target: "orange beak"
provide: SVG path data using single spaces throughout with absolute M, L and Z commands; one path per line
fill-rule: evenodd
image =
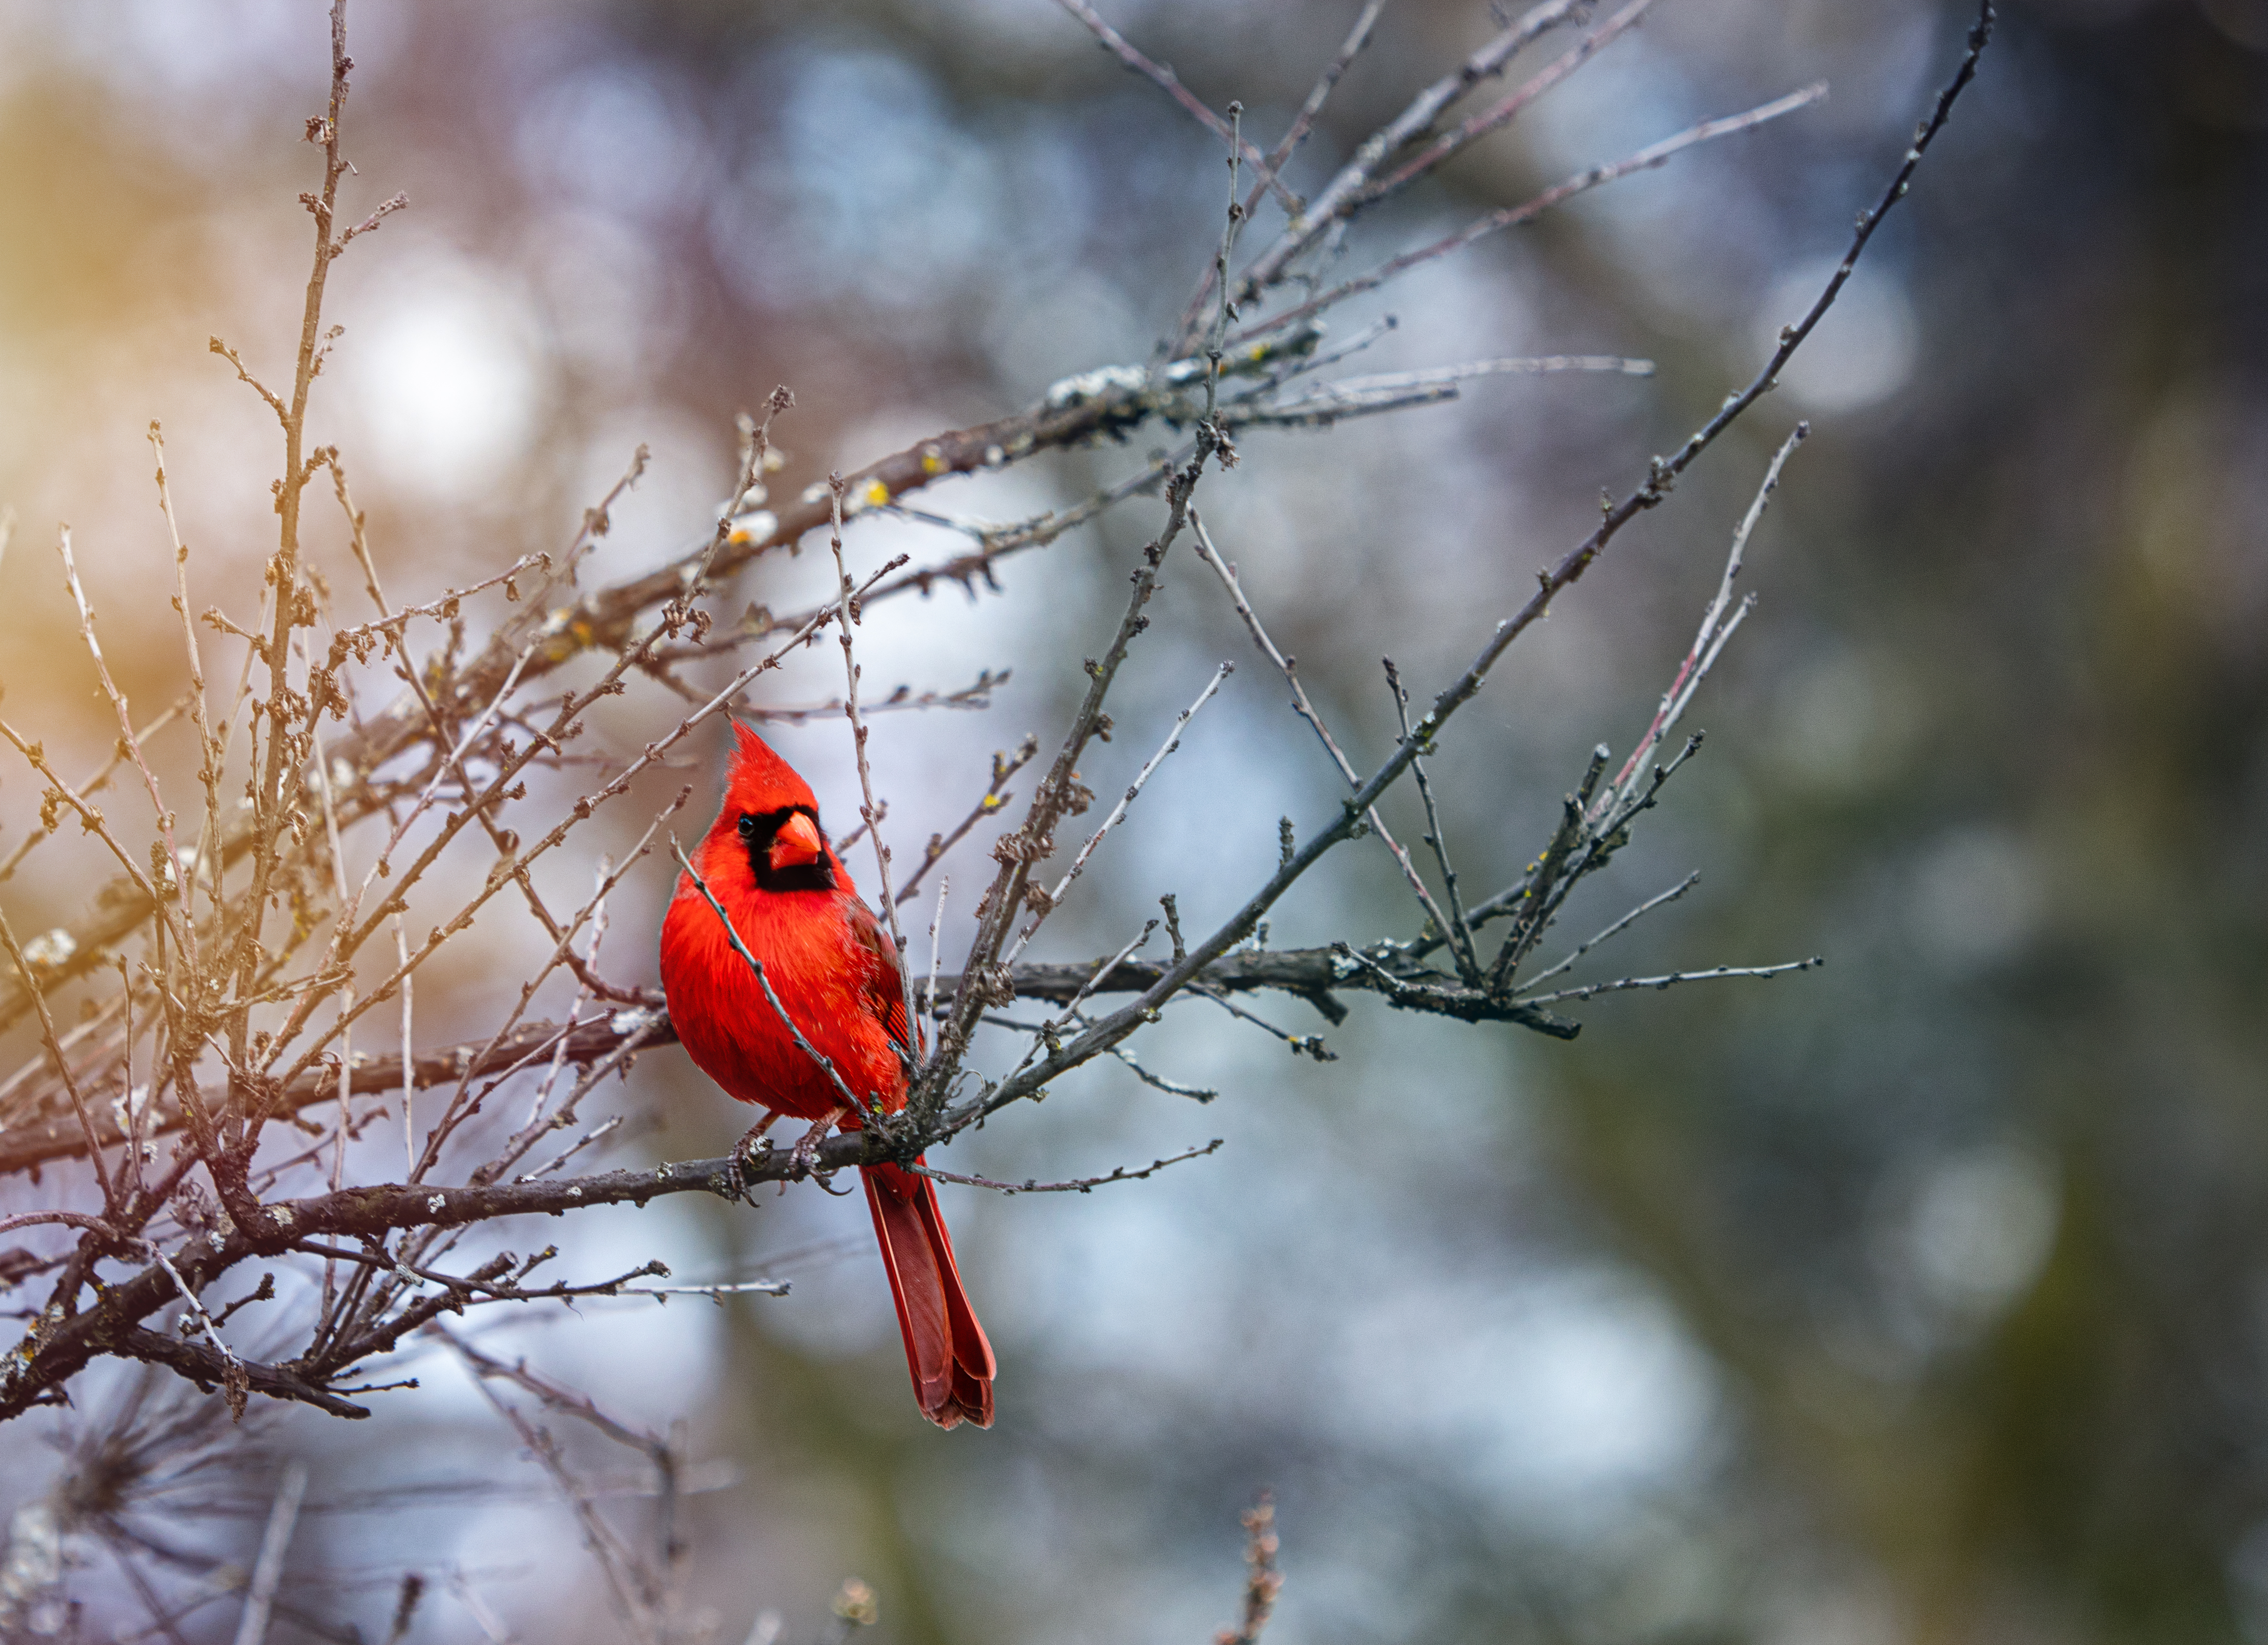
M 778 829 L 770 851 L 769 860 L 772 869 L 780 870 L 810 864 L 818 859 L 822 849 L 820 835 L 814 822 L 806 815 L 798 811 Z

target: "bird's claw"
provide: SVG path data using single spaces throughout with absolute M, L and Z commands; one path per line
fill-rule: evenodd
M 837 1109 L 816 1121 L 791 1150 L 790 1174 L 793 1177 L 821 1177 L 818 1168 L 818 1150 L 834 1128 L 843 1110 Z
M 728 1157 L 727 1183 L 731 1198 L 744 1201 L 749 1184 L 744 1171 L 744 1160 L 753 1162 L 760 1141 L 763 1142 L 763 1152 L 769 1153 L 772 1150 L 765 1134 L 779 1117 L 776 1110 L 767 1112 L 762 1119 L 746 1132 L 734 1145 Z

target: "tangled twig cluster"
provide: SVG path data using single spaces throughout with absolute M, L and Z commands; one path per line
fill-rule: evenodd
M 1281 140 L 1264 152 L 1078 0 L 1063 1 L 1108 49 L 1204 119 L 1226 144 L 1230 182 L 1219 248 L 1154 363 L 1079 372 L 1016 417 L 934 437 L 775 505 L 771 427 L 792 403 L 784 389 L 747 420 L 737 483 L 706 540 L 656 572 L 586 590 L 577 577 L 645 460 L 642 451 L 571 541 L 410 605 L 390 601 L 339 449 L 306 446 L 307 404 L 338 330 L 325 328 L 327 278 L 339 258 L 405 203 L 397 195 L 350 228 L 338 226 L 350 63 L 337 0 L 328 106 L 306 134 L 320 156 L 312 261 L 290 387 L 271 390 L 225 343 L 212 345 L 274 414 L 283 443 L 276 536 L 249 620 L 193 603 L 190 551 L 171 535 L 183 663 L 180 699 L 139 719 L 107 667 L 67 532 L 59 548 L 86 652 L 118 723 L 116 749 L 76 778 L 30 730 L 0 727 L 42 786 L 38 822 L 0 862 L 3 881 L 66 824 L 99 841 L 116 869 L 85 920 L 28 936 L 1 921 L 0 1029 L 29 1024 L 31 1053 L 0 1081 L 0 1176 L 55 1174 L 54 1201 L 1 1217 L 0 1287 L 27 1299 L 25 1335 L 0 1364 L 0 1419 L 56 1402 L 97 1358 L 137 1360 L 218 1392 L 239 1416 L 254 1395 L 357 1418 L 387 1359 L 470 1308 L 593 1295 L 784 1287 L 652 1287 L 658 1264 L 579 1280 L 548 1278 L 560 1250 L 461 1258 L 466 1231 L 507 1217 L 713 1192 L 932 1149 L 1106 1054 L 1184 1095 L 1135 1063 L 1129 1042 L 1177 1002 L 1292 995 L 1338 1024 L 1352 992 L 1410 1012 L 1574 1035 L 1557 1007 L 1606 991 L 1797 970 L 1816 961 L 1564 984 L 1574 965 L 1691 882 L 1653 896 L 1547 965 L 1534 963 L 1579 885 L 1609 864 L 1700 740 L 1657 758 L 1748 609 L 1731 597 L 1749 536 L 1801 429 L 1782 446 L 1735 536 L 1720 590 L 1646 733 L 1609 780 L 1603 746 L 1568 795 L 1559 825 L 1513 884 L 1469 900 L 1455 872 L 1427 758 L 1510 647 L 1772 386 L 1835 298 L 1974 73 L 1992 17 L 1985 6 L 1962 61 L 1822 293 L 1748 384 L 1616 501 L 1429 698 L 1385 665 L 1398 737 L 1366 770 L 1327 726 L 1196 505 L 1254 426 L 1312 429 L 1439 402 L 1488 373 L 1647 369 L 1620 357 L 1490 359 L 1371 377 L 1322 377 L 1391 322 L 1330 342 L 1321 321 L 1339 305 L 1584 192 L 1807 107 L 1818 86 L 1690 128 L 1347 277 L 1350 226 L 1510 121 L 1639 19 L 1646 0 L 1593 24 L 1584 0 L 1537 4 L 1380 127 L 1311 201 L 1290 191 L 1283 170 L 1380 13 L 1372 0 Z M 910 1017 L 931 1024 L 905 1113 L 817 1150 L 569 1176 L 563 1168 L 621 1123 L 585 1112 L 604 1081 L 674 1037 L 657 996 L 609 976 L 608 898 L 690 798 L 680 790 L 572 908 L 546 898 L 531 872 L 724 713 L 847 716 L 858 751 L 861 819 L 892 936 L 908 950 L 896 911 L 973 831 L 1008 812 L 1020 773 L 1039 771 L 1023 810 L 993 841 L 972 943 L 955 970 L 904 965 Z M 1202 561 L 1346 784 L 1338 813 L 1303 834 L 1286 818 L 1277 867 L 1213 930 L 1185 934 L 1174 900 L 1116 952 L 1090 963 L 1024 957 L 1231 666 L 1218 672 L 1074 852 L 1069 833 L 1099 802 L 1079 778 L 1170 556 Z M 947 581 L 983 592 L 1003 560 L 1151 496 L 1162 513 L 1066 730 L 998 758 L 968 814 L 897 884 L 864 717 L 883 708 L 980 706 L 998 673 L 965 690 L 863 701 L 857 639 L 866 609 Z M 909 500 L 938 481 L 1151 428 L 1179 431 L 1184 443 L 1072 507 L 1004 526 L 946 520 Z M 420 971 L 501 899 L 540 925 L 549 955 L 478 1039 L 420 1047 L 413 1004 Z M 1418 906 L 1414 933 L 1285 951 L 1263 946 L 1268 914 L 1330 852 L 1368 835 L 1386 847 Z M 735 574 L 825 528 L 836 563 L 834 594 L 802 612 L 714 615 Z M 961 533 L 963 552 L 853 572 L 845 535 L 880 514 L 913 515 Z M 309 570 L 304 548 L 319 482 L 335 501 L 373 616 L 350 621 Z M 846 660 L 840 701 L 769 710 L 754 694 L 766 674 L 831 630 Z M 234 1317 L 287 1297 L 301 1310 L 284 1352 L 255 1358 L 231 1341 Z M 615 1589 L 644 1636 L 663 1638 L 658 1571 L 621 1553 Z M 568 805 L 525 822 L 529 778 L 590 763 L 601 775 Z M 652 730 L 635 750 L 604 748 L 592 711 L 637 692 Z M 376 1126 L 400 1129 L 399 1177 L 353 1180 L 348 1144 Z M 1378 802 L 1407 776 L 1425 805 L 1424 859 L 1389 833 Z M 1492 102 L 1451 121 L 1555 30 L 1573 35 L 1564 52 Z M 177 806 L 150 750 L 189 737 L 195 801 Z M 566 1396 L 449 1338 L 478 1373 L 554 1404 Z M 1026 1037 L 1012 1067 L 980 1066 L 977 1029 L 990 1023 Z M 1163 1162 L 1069 1184 L 986 1183 L 1015 1192 L 1145 1177 Z M 547 985 L 571 994 L 556 1021 L 530 1014 Z M 173 522 L 161 433 L 152 426 L 158 502 Z M 1283 219 L 1257 253 L 1242 247 L 1268 210 Z M 725 658 L 721 685 L 690 685 L 686 671 Z M 1300 1051 L 1327 1057 L 1320 1038 L 1268 1027 Z

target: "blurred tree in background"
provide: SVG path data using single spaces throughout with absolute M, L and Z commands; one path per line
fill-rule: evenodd
M 760 1604 L 807 1635 L 848 1574 L 879 1593 L 892 1640 L 1197 1639 L 1226 1619 L 1239 1584 L 1235 1514 L 1271 1486 L 1286 1578 L 1272 1638 L 1638 1641 L 2256 1640 L 2268 1635 L 2268 7 L 2259 0 L 2010 0 L 1984 77 L 1844 301 L 1764 410 L 1514 653 L 1465 726 L 1448 831 L 1491 887 L 1518 873 L 1587 751 L 1628 742 L 1683 647 L 1736 517 L 1786 419 L 1815 428 L 1751 558 L 1762 606 L 1696 712 L 1712 733 L 1688 787 L 1612 873 L 1623 904 L 1701 869 L 1700 887 L 1628 939 L 1630 970 L 1826 952 L 1824 972 L 1590 1007 L 1576 1044 L 1483 1029 L 1443 1039 L 1372 1005 L 1329 1065 L 1223 1021 L 1161 1071 L 1220 1089 L 1218 1157 L 1108 1196 L 954 1201 L 963 1258 L 1006 1368 L 990 1435 L 940 1435 L 907 1409 L 862 1211 L 810 1194 L 625 1218 L 631 1258 L 797 1281 L 792 1297 L 519 1323 L 485 1339 L 730 1460 L 693 1497 L 696 1588 L 735 1638 Z M 732 482 L 733 412 L 792 383 L 792 485 L 1028 403 L 1067 369 L 1141 361 L 1219 240 L 1216 144 L 1038 0 L 858 0 L 837 5 L 375 4 L 356 16 L 355 147 L 378 195 L 414 207 L 342 267 L 320 437 L 347 448 L 374 535 L 407 586 L 563 541 L 642 440 L 656 454 L 602 555 L 610 577 L 659 564 L 705 529 Z M 1377 651 L 1431 680 L 1770 351 L 1873 198 L 1970 19 L 1930 0 L 1681 0 L 1364 232 L 1402 244 L 1695 120 L 1817 77 L 1830 102 L 1430 268 L 1386 301 L 1378 370 L 1497 353 L 1647 356 L 1651 380 L 1562 377 L 1470 384 L 1456 402 L 1309 440 L 1256 435 L 1244 469 L 1205 505 L 1336 727 L 1390 745 L 1391 708 L 1369 668 Z M 269 527 L 265 413 L 204 351 L 215 332 L 280 358 L 298 305 L 304 150 L 322 61 L 320 7 L 286 3 L 0 9 L 0 504 L 19 522 L 0 606 L 8 712 L 101 749 L 108 706 L 90 694 L 65 594 L 33 540 L 71 520 L 128 690 L 159 701 L 172 617 L 120 598 L 155 562 L 143 427 L 166 422 L 185 531 L 202 551 L 256 565 Z M 304 1458 L 310 1510 L 284 1593 L 336 1599 L 368 1635 L 401 1571 L 435 1583 L 412 1637 L 613 1638 L 543 1480 L 446 1365 L 416 1399 L 348 1428 L 284 1413 L 202 1501 L 248 1565 L 274 1458 Z M 1249 815 L 1314 814 L 1338 791 L 1269 683 L 1225 700 L 1151 788 L 1125 884 L 1074 918 L 1102 951 L 1173 883 L 1186 909 L 1219 908 L 1274 850 Z M 1279 129 L 1357 8 L 1150 0 L 1111 18 L 1211 105 Z M 1093 630 L 1146 529 L 1123 515 L 1004 569 L 998 601 L 943 591 L 868 670 L 919 686 L 1034 621 Z M 1113 1071 L 973 1141 L 990 1176 L 1066 1175 L 1194 1141 L 1192 1110 Z M 942 825 L 990 749 L 1062 720 L 1080 682 L 1021 670 L 982 717 L 907 715 L 877 727 L 903 840 Z M 1310 188 L 1410 89 L 1495 26 L 1468 0 L 1395 0 L 1292 176 Z M 1161 720 L 1187 678 L 1244 654 L 1235 616 L 1192 572 L 1161 594 L 1158 640 L 1125 689 Z M 634 1075 L 626 1110 L 666 1116 L 626 1160 L 721 1152 L 739 1117 L 674 1052 Z M 1378 865 L 1339 863 L 1271 940 L 1404 921 Z M 1118 472 L 1101 454 L 989 480 L 978 512 L 1011 519 L 1083 496 Z M 19 929 L 73 917 L 101 867 L 62 839 L 39 877 L 5 887 Z M 838 817 L 852 809 L 846 741 L 831 721 L 782 734 Z M 437 1036 L 494 1002 L 469 952 L 419 1006 Z M 47 1491 L 54 1463 L 11 1433 L 0 1513 Z M 619 955 L 658 920 L 659 868 L 615 912 Z M 752 579 L 747 597 L 785 607 L 806 558 Z M 34 790 L 0 775 L 0 808 L 18 827 Z

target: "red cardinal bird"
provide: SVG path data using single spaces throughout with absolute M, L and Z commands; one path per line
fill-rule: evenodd
M 737 747 L 723 808 L 691 859 L 742 941 L 760 961 L 785 1014 L 868 1108 L 895 1113 L 906 1103 L 907 1076 L 897 1047 L 909 1043 L 899 959 L 820 828 L 815 799 L 806 782 L 755 734 L 735 722 Z M 733 1098 L 814 1122 L 815 1137 L 834 1123 L 858 1127 L 834 1081 L 798 1043 L 689 874 L 681 875 L 661 929 L 660 970 L 673 1022 L 693 1061 Z M 931 1180 L 884 1162 L 860 1170 L 894 1295 L 914 1385 L 924 1413 L 942 1427 L 992 1423 L 995 1359 L 965 1294 Z

